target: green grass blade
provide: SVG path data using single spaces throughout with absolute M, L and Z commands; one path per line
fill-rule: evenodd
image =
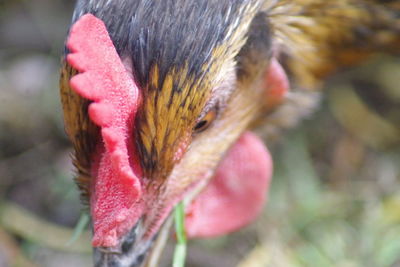
M 70 239 L 66 244 L 68 246 L 72 245 L 75 241 L 76 242 L 87 226 L 89 222 L 89 216 L 87 213 L 83 213 L 80 217 L 78 222 L 75 227 L 74 231 Z
M 184 267 L 185 263 L 186 253 L 186 243 L 187 243 L 184 225 L 184 206 L 183 202 L 180 202 L 180 203 L 176 205 L 174 212 L 175 226 L 177 242 L 174 253 L 173 263 L 173 267 Z

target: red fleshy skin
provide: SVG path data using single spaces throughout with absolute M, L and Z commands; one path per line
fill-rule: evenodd
M 245 132 L 240 138 L 230 149 L 225 157 L 220 164 L 215 174 L 210 183 L 200 195 L 196 198 L 192 204 L 187 210 L 185 223 L 186 233 L 189 238 L 202 237 L 212 237 L 227 234 L 236 230 L 246 225 L 254 220 L 262 210 L 267 194 L 272 173 L 272 160 L 270 154 L 261 140 L 256 136 L 249 132 Z
M 91 212 L 94 229 L 93 246 L 111 247 L 118 244 L 118 238 L 131 229 L 143 212 L 143 205 L 141 201 L 141 184 L 139 179 L 141 172 L 132 134 L 135 116 L 140 102 L 140 91 L 125 68 L 118 55 L 103 22 L 91 14 L 85 14 L 72 27 L 66 44 L 71 53 L 67 56 L 67 62 L 81 73 L 70 79 L 71 87 L 81 96 L 93 101 L 89 107 L 89 118 L 100 127 L 103 143 L 99 144 L 92 168 L 92 175 L 94 179 L 92 186 L 93 193 L 91 197 Z
M 282 103 L 289 90 L 289 82 L 286 74 L 283 68 L 278 61 L 274 58 L 272 58 L 267 72 L 266 79 L 266 83 L 267 87 L 266 92 L 266 104 L 267 108 L 271 109 Z

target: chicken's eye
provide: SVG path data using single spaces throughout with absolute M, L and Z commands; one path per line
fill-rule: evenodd
M 199 133 L 207 129 L 214 120 L 216 117 L 217 113 L 217 109 L 215 108 L 213 108 L 202 118 L 198 121 L 198 123 L 194 126 L 193 131 L 195 133 Z

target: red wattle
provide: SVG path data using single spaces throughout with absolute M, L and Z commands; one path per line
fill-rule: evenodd
M 103 22 L 90 14 L 86 14 L 77 21 L 71 29 L 67 43 L 67 47 L 71 52 L 67 57 L 67 62 L 81 73 L 72 78 L 70 82 L 71 86 L 79 95 L 92 101 L 88 111 L 90 119 L 100 127 L 102 140 L 94 154 L 92 169 L 92 178 L 91 213 L 93 222 L 94 234 L 92 242 L 93 246 L 99 246 L 108 247 L 117 245 L 119 237 L 131 229 L 143 212 L 143 204 L 140 200 L 142 192 L 140 180 L 141 170 L 134 145 L 133 134 L 134 119 L 140 102 L 140 91 L 125 68 L 118 55 Z
M 204 189 L 187 210 L 185 225 L 186 230 L 189 238 L 198 237 L 210 237 L 217 236 L 229 233 L 238 229 L 253 221 L 261 211 L 266 198 L 272 173 L 272 162 L 270 154 L 261 140 L 256 136 L 249 132 L 245 132 L 240 138 L 230 149 L 220 164 L 216 172 L 209 185 Z
M 283 68 L 279 62 L 274 58 L 272 58 L 265 77 L 266 93 L 266 105 L 267 109 L 272 109 L 280 104 L 284 101 L 285 97 L 289 90 L 289 82 L 286 74 Z

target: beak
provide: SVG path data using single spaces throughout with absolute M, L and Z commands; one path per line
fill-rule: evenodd
M 144 234 L 147 230 L 143 226 L 143 219 L 140 219 L 138 223 L 125 235 L 120 239 L 120 243 L 114 247 L 95 247 L 93 255 L 94 267 L 154 267 L 159 266 L 158 262 L 169 234 L 172 223 L 172 215 L 165 222 L 158 233 L 148 239 L 144 238 Z
M 95 247 L 93 255 L 94 259 L 94 267 L 137 267 L 141 266 L 147 254 L 147 253 L 153 242 L 154 238 L 146 240 L 142 238 L 143 227 L 140 219 L 139 221 L 128 233 L 121 237 L 120 241 L 118 245 L 114 247 Z

